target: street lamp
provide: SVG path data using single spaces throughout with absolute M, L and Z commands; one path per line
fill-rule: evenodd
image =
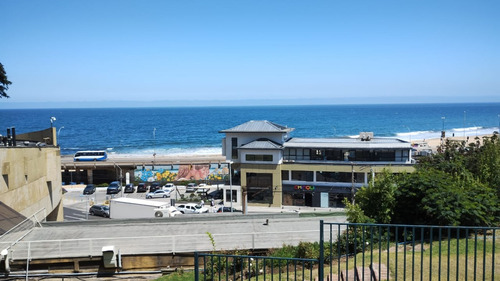
M 352 175 L 352 179 L 350 180 L 352 180 L 351 193 L 351 203 L 354 204 L 355 204 L 355 190 L 354 177 L 355 179 L 354 174 L 354 164 L 355 163 L 351 162 Z
M 230 189 L 230 209 L 232 213 L 233 211 L 233 207 L 232 207 L 233 202 L 232 193 L 232 175 L 231 164 L 234 162 L 230 161 L 229 162 L 229 173 Z
M 53 122 L 57 120 L 56 119 L 55 117 L 50 117 L 51 129 L 53 126 Z
M 58 129 L 57 138 L 58 143 L 59 142 L 59 138 L 61 129 L 65 128 L 64 127 L 64 126 L 63 126 Z
M 465 129 L 466 124 L 465 126 L 466 122 L 466 111 L 464 111 L 464 116 L 463 127 L 463 131 L 464 141 L 466 136 Z
M 120 188 L 122 184 L 122 170 L 120 166 L 116 164 L 117 163 L 113 161 L 115 167 L 116 167 L 120 170 L 120 174 L 119 178 L 120 186 Z M 123 192 L 123 188 L 121 188 L 121 192 L 122 194 L 121 196 L 123 196 Z
M 409 127 L 405 125 L 402 125 L 407 128 L 409 133 L 409 141 L 411 144 L 412 138 L 411 140 L 412 135 Z
M 155 160 L 156 152 L 155 154 L 156 142 L 155 136 L 156 128 L 154 128 L 153 131 L 154 147 L 154 151 L 153 156 L 154 158 L 153 163 L 154 165 Z

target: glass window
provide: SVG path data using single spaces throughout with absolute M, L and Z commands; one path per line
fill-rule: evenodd
M 282 180 L 289 180 L 289 171 L 287 170 L 282 170 L 281 175 L 282 173 Z
M 238 149 L 237 151 L 238 143 L 238 139 L 234 137 L 231 140 L 232 154 L 232 158 L 234 159 L 238 159 Z
M 272 162 L 273 160 L 273 155 L 262 155 L 246 154 L 245 157 L 246 161 L 259 161 Z
M 292 180 L 303 181 L 313 181 L 313 172 L 311 171 L 292 171 Z

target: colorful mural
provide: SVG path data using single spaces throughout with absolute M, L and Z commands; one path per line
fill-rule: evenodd
M 194 180 L 198 181 L 221 182 L 227 180 L 229 170 L 227 164 L 188 164 L 184 165 L 173 165 L 149 167 L 141 167 L 135 170 L 134 175 L 135 181 L 140 182 L 154 182 L 152 181 L 163 182 L 190 181 Z

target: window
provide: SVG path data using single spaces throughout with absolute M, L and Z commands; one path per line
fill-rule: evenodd
M 237 150 L 238 144 L 238 139 L 234 137 L 231 140 L 232 156 L 233 159 L 238 159 L 238 148 Z
M 273 160 L 273 155 L 262 155 L 246 154 L 246 158 L 245 156 L 246 161 L 255 161 L 272 162 Z
M 323 154 L 324 154 L 322 150 L 318 149 L 311 149 L 310 154 L 311 154 L 310 157 L 311 160 L 324 160 L 323 158 Z
M 289 180 L 289 171 L 287 170 L 282 170 L 281 175 L 282 173 L 282 181 L 285 180 Z
M 272 174 L 264 173 L 247 173 L 247 194 L 248 202 L 255 203 L 267 203 L 272 204 L 273 200 L 272 185 Z
M 303 181 L 313 181 L 313 172 L 311 171 L 292 171 L 292 180 Z
M 316 172 L 316 181 L 319 182 L 342 182 L 347 183 L 352 182 L 352 172 Z M 354 173 L 354 182 L 359 183 L 363 183 L 364 181 L 364 173 Z

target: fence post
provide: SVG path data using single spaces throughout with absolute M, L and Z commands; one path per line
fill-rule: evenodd
M 198 252 L 194 252 L 194 261 L 195 277 L 195 281 L 199 281 L 199 263 Z
M 320 250 L 319 248 L 320 253 L 319 260 L 318 277 L 319 281 L 323 281 L 324 275 L 324 221 L 322 220 L 320 220 Z

